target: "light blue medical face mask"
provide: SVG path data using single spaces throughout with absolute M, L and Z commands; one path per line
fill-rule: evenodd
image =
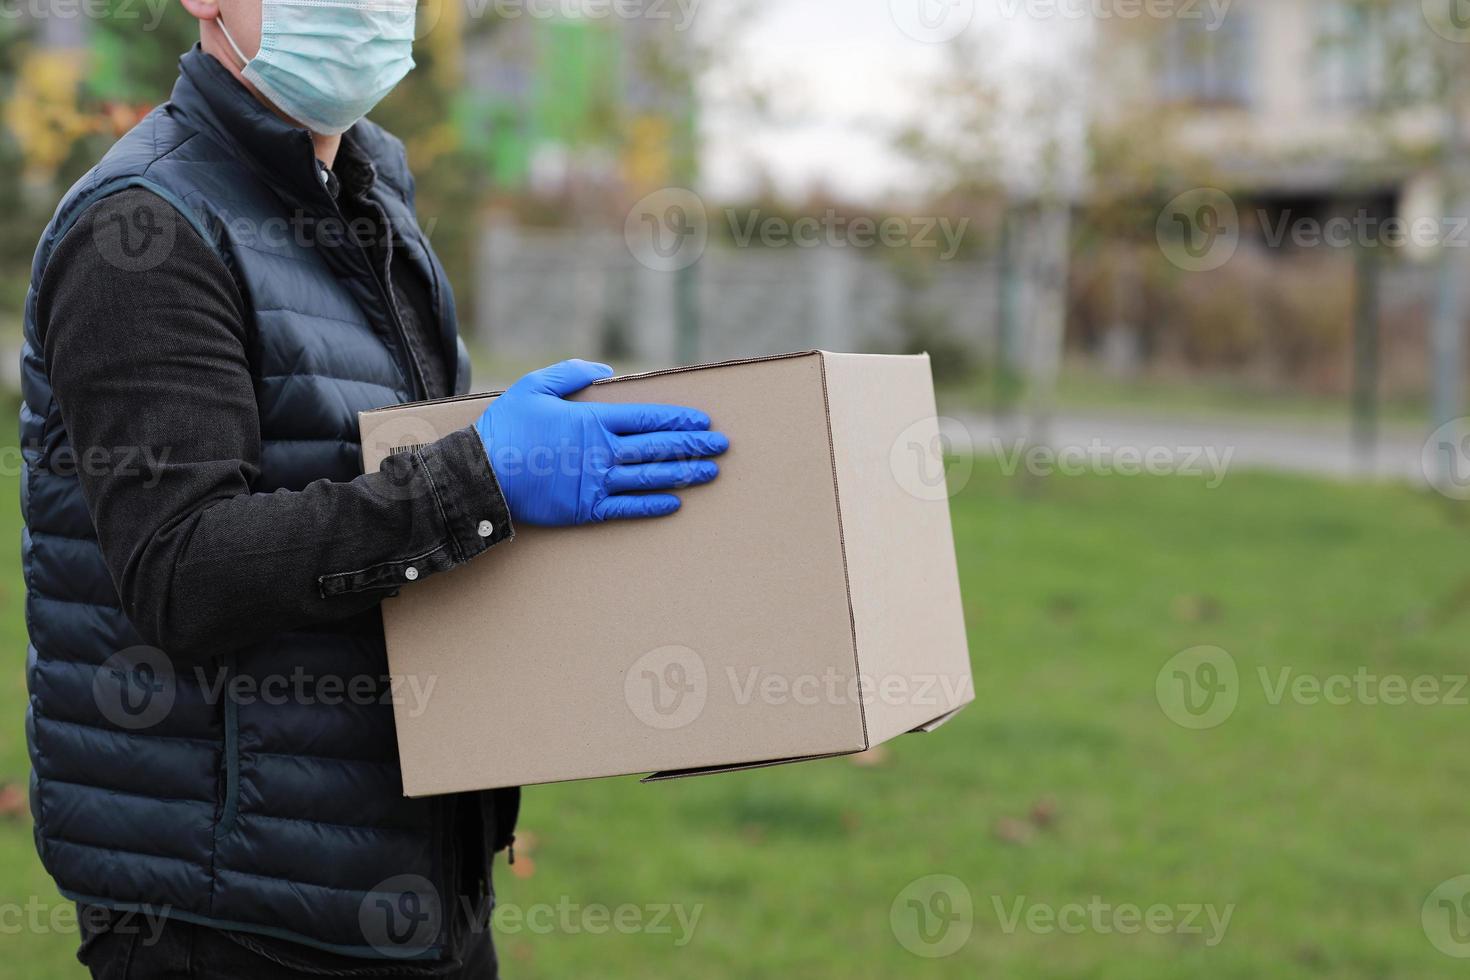
M 261 45 L 256 57 L 247 60 L 221 19 L 217 22 L 239 61 L 243 77 L 280 110 L 314 132 L 334 136 L 349 129 L 381 101 L 414 66 L 412 55 L 415 27 L 416 0 L 263 0 Z

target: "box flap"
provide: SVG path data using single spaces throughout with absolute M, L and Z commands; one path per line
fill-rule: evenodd
M 910 733 L 931 733 L 946 724 L 960 713 L 969 704 L 967 703 L 912 729 Z
M 949 494 L 929 357 L 822 353 L 846 573 L 859 672 L 865 687 L 865 730 L 872 745 L 918 728 L 972 701 L 974 692 L 949 508 Z
M 663 782 L 695 776 L 760 769 L 808 761 L 846 756 L 856 754 L 855 752 L 839 752 L 795 757 L 738 764 L 701 767 L 681 770 L 672 770 L 653 773 L 642 778 L 639 783 L 648 783 Z

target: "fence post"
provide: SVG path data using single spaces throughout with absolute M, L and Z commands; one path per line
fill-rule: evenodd
M 479 257 L 477 263 L 477 280 L 479 287 L 477 298 L 474 336 L 479 344 L 493 351 L 496 346 L 496 332 L 502 324 L 510 323 L 509 294 L 501 286 L 508 265 L 506 258 L 516 253 L 518 233 L 514 222 L 505 215 L 492 213 L 487 220 L 479 238 Z
M 637 312 L 630 318 L 630 333 L 634 339 L 634 355 L 643 362 L 663 366 L 676 364 L 680 353 L 678 339 L 678 318 L 676 310 L 675 274 L 651 269 L 640 264 L 635 267 L 633 286 L 633 309 Z
M 855 263 L 862 260 L 854 258 L 846 249 L 827 247 L 814 250 L 812 283 L 815 317 L 813 340 L 816 346 L 830 351 L 850 351 L 856 348 L 853 336 L 854 316 L 850 306 L 856 275 Z

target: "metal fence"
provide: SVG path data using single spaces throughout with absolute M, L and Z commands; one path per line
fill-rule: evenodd
M 878 254 L 838 246 L 772 248 L 711 245 L 688 273 L 694 336 L 680 344 L 680 274 L 641 266 L 619 234 L 529 230 L 506 223 L 493 223 L 482 236 L 477 263 L 480 298 L 475 326 L 476 341 L 498 356 L 529 361 L 570 356 L 618 357 L 649 365 L 673 365 L 688 357 L 703 361 L 752 356 L 817 347 L 857 352 L 898 352 L 923 345 L 983 359 L 993 348 L 998 297 L 997 264 L 984 261 L 935 262 L 918 277 L 906 277 Z

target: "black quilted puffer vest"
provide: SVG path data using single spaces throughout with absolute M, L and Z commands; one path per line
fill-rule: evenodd
M 357 413 L 418 396 L 412 371 L 367 265 L 357 277 L 332 273 L 320 253 L 289 232 L 291 217 L 326 207 L 310 137 L 272 116 L 213 59 L 196 49 L 185 56 L 171 100 L 151 113 L 66 194 L 38 247 L 26 309 L 21 420 L 29 706 L 27 730 L 33 767 L 31 798 L 37 844 L 44 864 L 68 897 L 114 908 L 160 909 L 180 919 L 282 938 L 363 958 L 447 959 L 458 946 L 466 895 L 474 918 L 486 914 L 488 873 L 481 859 L 509 841 L 518 797 L 513 793 L 414 800 L 403 799 L 389 699 L 279 704 L 222 698 L 201 686 L 194 672 L 142 678 L 172 699 L 166 712 L 142 727 L 103 709 L 109 685 L 137 682 L 116 669 L 117 655 L 143 643 L 120 609 L 77 479 L 64 464 L 72 449 L 43 367 L 34 298 L 53 247 L 92 203 L 125 187 L 144 186 L 173 204 L 221 255 L 245 300 L 263 443 L 259 492 L 299 489 L 318 479 L 349 481 L 361 473 Z M 387 676 L 380 616 L 376 610 L 325 630 L 287 632 L 223 658 L 218 666 L 248 680 L 304 672 L 313 678 Z M 430 285 L 444 351 L 458 365 L 456 389 L 468 387 L 468 360 L 458 340 L 451 289 L 414 216 L 413 187 L 400 142 L 365 121 L 349 134 L 377 169 L 373 194 L 405 241 L 397 260 L 415 262 Z M 115 343 L 128 343 L 122 317 Z

